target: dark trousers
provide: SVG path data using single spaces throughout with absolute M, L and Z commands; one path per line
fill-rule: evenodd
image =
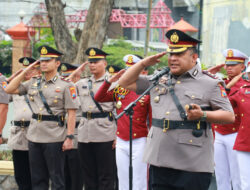
M 85 190 L 114 190 L 114 182 L 116 174 L 115 173 L 115 152 L 112 148 L 113 141 L 109 142 L 93 143 L 78 143 L 78 149 L 80 154 L 81 162 L 83 169 L 83 174 L 85 185 Z
M 32 189 L 35 190 L 48 190 L 49 188 L 49 178 L 51 181 L 51 190 L 63 190 L 65 189 L 64 180 L 64 154 L 62 151 L 62 146 L 63 142 L 51 143 L 38 143 L 30 142 L 29 140 L 29 157 L 31 174 L 32 184 Z
M 79 153 L 77 149 L 73 149 L 71 150 L 65 151 L 65 189 L 68 190 L 83 190 L 83 176 L 80 164 L 80 160 Z
M 14 169 L 14 173 L 16 182 L 18 186 L 19 190 L 31 190 L 31 177 L 29 163 L 29 155 L 28 151 L 14 150 L 13 149 L 12 153 Z
M 208 190 L 210 183 L 212 175 L 211 173 L 199 172 L 190 172 L 179 170 L 172 169 L 168 168 L 152 166 L 151 164 L 150 169 L 150 181 L 151 189 L 154 190 Z

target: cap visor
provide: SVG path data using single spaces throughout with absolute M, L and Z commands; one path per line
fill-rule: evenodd
M 40 57 L 40 61 L 44 61 L 53 59 L 53 57 Z
M 105 58 L 91 58 L 87 60 L 90 62 L 96 62 Z
M 168 47 L 166 51 L 169 53 L 181 53 L 187 50 L 187 48 L 186 47 L 178 48 L 172 48 Z
M 240 64 L 242 62 L 232 61 L 226 61 L 226 65 L 233 65 Z

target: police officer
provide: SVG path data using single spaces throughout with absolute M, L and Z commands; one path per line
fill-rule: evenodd
M 2 144 L 2 131 L 6 122 L 7 118 L 8 109 L 9 97 L 4 90 L 5 87 L 6 89 L 7 83 L 6 79 L 2 74 L 1 72 L 0 74 L 0 111 L 1 115 L 0 122 L 0 144 Z
M 76 112 L 76 123 L 74 136 L 73 143 L 73 149 L 65 151 L 65 190 L 82 190 L 83 188 L 83 177 L 80 162 L 80 160 L 77 143 L 78 143 L 77 137 L 78 135 L 78 128 L 77 130 L 80 121 L 81 115 L 82 114 L 80 107 Z M 64 77 L 68 77 L 74 70 L 78 68 L 78 66 L 67 63 L 62 63 L 59 70 L 60 74 Z
M 197 55 L 195 47 L 200 41 L 193 38 L 181 31 L 172 29 L 165 34 L 170 41 L 168 49 L 168 63 L 170 70 L 169 74 L 164 75 L 160 77 L 159 84 L 150 91 L 152 111 L 152 126 L 149 132 L 146 147 L 144 154 L 144 161 L 150 164 L 150 175 L 152 186 L 154 190 L 173 190 L 177 189 L 190 190 L 207 190 L 210 182 L 214 167 L 213 156 L 213 138 L 209 123 L 214 122 L 229 123 L 234 121 L 234 116 L 232 108 L 228 99 L 224 93 L 224 89 L 221 85 L 222 81 L 218 80 L 214 76 L 202 71 L 200 67 L 196 63 Z M 152 83 L 149 77 L 139 77 L 140 72 L 146 67 L 156 64 L 166 53 L 164 52 L 146 58 L 136 64 L 126 71 L 124 75 L 120 78 L 119 83 L 122 87 L 128 88 L 136 91 L 139 95 Z M 169 72 L 165 68 L 164 72 Z
M 106 57 L 107 53 L 97 48 L 89 48 L 85 51 L 87 52 L 90 71 L 92 75 L 90 78 L 86 78 L 79 80 L 76 84 L 79 95 L 82 112 L 82 118 L 78 128 L 78 149 L 80 153 L 81 162 L 83 167 L 83 174 L 86 190 L 110 190 L 114 189 L 114 181 L 115 175 L 114 171 L 115 163 L 115 152 L 113 146 L 112 148 L 115 139 L 116 125 L 115 121 L 112 115 L 112 111 L 114 110 L 115 106 L 113 102 L 97 103 L 94 99 L 94 95 L 102 84 L 106 76 L 105 69 L 107 65 Z
M 150 95 L 145 95 L 136 105 L 133 109 L 133 121 L 132 126 L 133 132 L 132 136 L 133 140 L 132 139 L 133 146 L 132 150 L 133 166 L 133 189 L 147 190 L 147 164 L 142 162 L 142 158 L 144 149 L 146 144 L 146 137 L 148 133 L 147 118 L 149 117 L 151 123 L 152 115 L 150 101 Z M 124 114 L 117 122 L 117 128 L 116 159 L 118 174 L 119 190 L 129 190 L 129 156 L 130 149 L 129 143 L 130 137 L 129 133 L 130 121 L 128 115 Z M 99 102 L 109 102 L 116 101 L 116 111 L 119 115 L 129 104 L 137 99 L 139 95 L 132 91 L 123 88 L 118 85 L 114 88 L 110 90 L 109 89 L 112 83 L 117 81 L 122 74 L 126 71 L 124 70 L 105 81 L 98 91 L 95 96 L 95 100 Z M 129 67 L 135 64 L 142 59 L 132 54 L 127 54 L 123 59 L 127 67 Z M 111 66 L 108 71 L 111 71 L 115 68 Z
M 10 135 L 8 139 L 8 145 L 11 150 L 12 148 L 12 153 L 15 179 L 20 190 L 32 190 L 31 181 L 31 177 L 29 164 L 28 149 L 28 141 L 26 137 L 27 132 L 30 121 L 32 117 L 32 111 L 30 107 L 30 103 L 27 95 L 22 96 L 16 95 L 10 95 L 13 102 L 13 109 L 15 110 L 14 115 L 14 119 L 12 122 L 12 126 L 10 130 Z M 19 63 L 20 63 L 25 67 L 35 62 L 36 60 L 30 57 L 23 57 L 19 59 Z M 33 69 L 26 73 L 25 78 L 26 81 L 40 73 L 39 67 L 34 67 Z
M 233 106 L 234 111 L 235 115 L 235 122 L 231 124 L 224 124 L 226 125 L 218 124 L 214 124 L 213 126 L 215 133 L 215 139 L 214 146 L 215 152 L 214 156 L 215 164 L 215 171 L 217 187 L 218 190 L 230 189 L 233 187 L 234 190 L 240 190 L 239 168 L 237 162 L 235 149 L 234 151 L 233 148 L 237 134 L 240 123 L 241 116 L 239 112 L 237 106 Z M 228 78 L 225 78 L 224 80 L 226 84 L 226 91 L 230 101 L 232 93 L 234 93 L 247 82 L 241 77 L 239 79 L 234 85 L 229 88 L 228 83 L 235 77 L 243 72 L 245 68 L 245 61 L 249 58 L 245 54 L 240 51 L 236 49 L 227 49 L 222 52 L 225 58 L 225 67 L 227 72 Z
M 75 122 L 75 112 L 78 107 L 78 103 L 76 99 L 76 89 L 74 84 L 61 78 L 57 72 L 57 70 L 60 64 L 60 57 L 62 53 L 48 46 L 39 46 L 40 58 L 40 68 L 43 75 L 42 77 L 36 77 L 24 83 L 21 83 L 26 73 L 34 67 L 39 62 L 37 61 L 29 66 L 19 75 L 10 82 L 6 89 L 7 93 L 17 93 L 21 95 L 27 94 L 29 98 L 33 113 L 29 128 L 27 134 L 29 153 L 30 166 L 31 170 L 32 186 L 32 190 L 49 189 L 49 179 L 51 179 L 52 185 L 52 190 L 65 190 L 64 179 L 64 156 L 63 151 L 72 149 L 73 145 Z M 68 114 L 67 127 L 66 129 L 64 122 L 64 117 L 66 113 Z

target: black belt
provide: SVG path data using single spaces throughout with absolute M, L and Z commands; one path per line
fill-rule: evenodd
M 78 128 L 78 126 L 80 122 L 78 122 L 80 121 L 76 122 L 75 127 L 76 128 Z
M 47 115 L 37 114 L 33 113 L 32 118 L 35 119 L 40 122 L 41 121 L 54 121 L 58 122 L 59 126 L 62 126 L 60 127 L 64 126 L 64 118 L 65 120 L 64 116 L 60 115 Z
M 152 126 L 158 127 L 164 129 L 164 130 L 173 129 L 206 129 L 207 127 L 207 123 L 204 121 L 179 121 L 171 120 L 161 119 L 157 119 L 153 118 L 152 121 Z
M 112 112 L 108 112 L 98 113 L 86 112 L 84 112 L 83 111 L 82 116 L 88 119 L 101 118 L 109 117 L 109 119 L 113 118 L 113 116 Z
M 21 121 L 13 121 L 13 122 L 15 126 L 24 127 L 28 127 L 30 125 L 30 121 L 25 121 L 19 120 Z

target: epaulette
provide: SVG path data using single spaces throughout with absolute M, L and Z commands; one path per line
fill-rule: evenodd
M 72 82 L 71 81 L 70 79 L 67 79 L 67 77 L 61 77 L 61 80 L 68 82 Z
M 218 79 L 218 77 L 214 74 L 213 74 L 206 70 L 203 70 L 202 73 L 205 74 L 214 79 Z

